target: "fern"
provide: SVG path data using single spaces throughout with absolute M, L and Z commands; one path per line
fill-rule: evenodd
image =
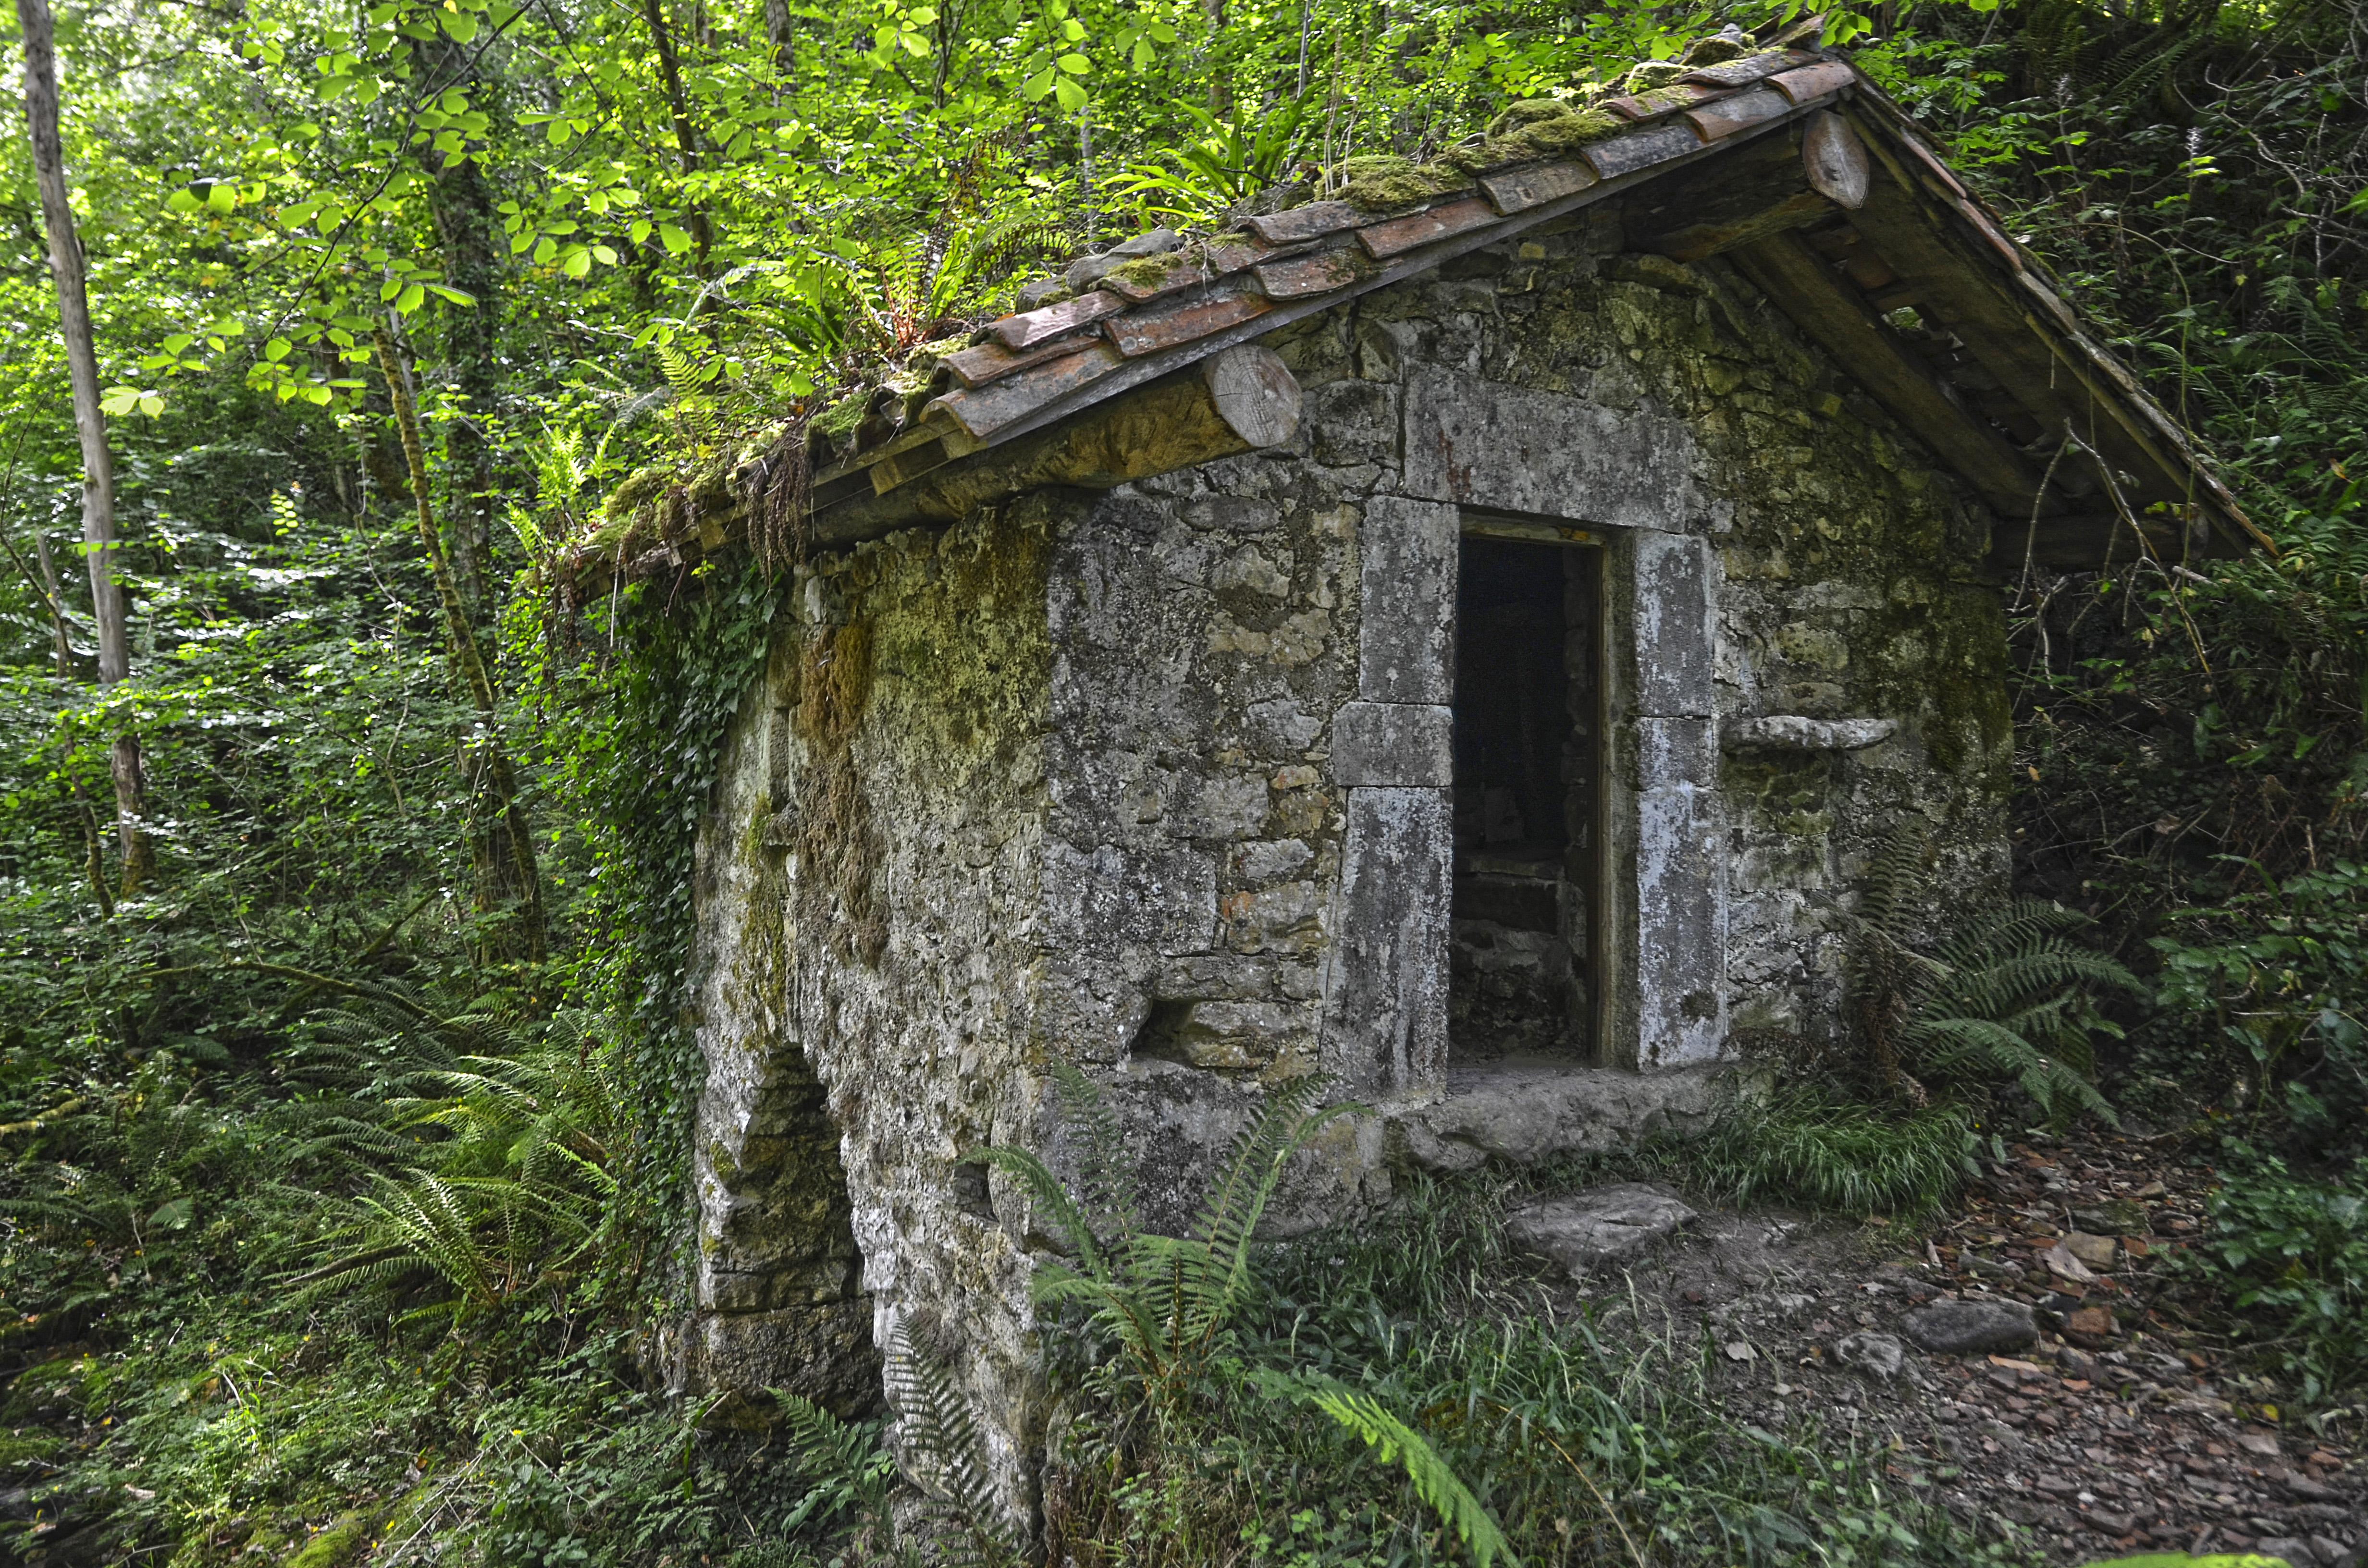
M 1360 1108 L 1344 1102 L 1312 1113 L 1305 1108 L 1324 1084 L 1315 1075 L 1272 1090 L 1258 1118 L 1236 1138 L 1186 1238 L 1161 1236 L 1140 1228 L 1121 1132 L 1090 1082 L 1073 1065 L 1059 1062 L 1053 1069 L 1060 1094 L 1086 1131 L 1082 1179 L 1088 1199 L 1081 1204 L 1033 1152 L 997 1146 L 979 1150 L 980 1157 L 1017 1176 L 1036 1200 L 1077 1265 L 1041 1264 L 1034 1284 L 1040 1302 L 1078 1301 L 1112 1335 L 1145 1381 L 1173 1395 L 1190 1381 L 1243 1302 L 1251 1277 L 1251 1241 L 1292 1155 L 1327 1122 Z M 1110 1233 L 1106 1244 L 1096 1229 L 1098 1216 Z
M 902 1321 L 891 1328 L 885 1358 L 886 1384 L 903 1445 L 916 1471 L 912 1480 L 929 1501 L 932 1517 L 954 1537 L 945 1560 L 960 1568 L 1015 1568 L 1019 1558 L 1007 1533 L 1002 1508 L 988 1480 L 984 1443 L 969 1403 L 941 1365 L 914 1346 Z
M 1929 843 L 1904 832 L 1892 839 L 1871 866 L 1858 910 L 1850 915 L 1850 991 L 1855 1020 L 1873 1074 L 1883 1087 L 1920 1105 L 1925 1094 L 1917 1074 L 1938 1079 L 2013 1081 L 2052 1120 L 2084 1112 L 2112 1121 L 2112 1108 L 2091 1081 L 2093 1036 L 2120 1032 L 2096 1011 L 2092 997 L 2101 991 L 2140 992 L 2137 979 L 2112 958 L 2070 939 L 2090 924 L 2084 915 L 2052 903 L 2022 898 L 1976 914 L 1936 944 L 1924 938 L 1935 894 Z
M 825 1521 L 845 1512 L 870 1512 L 883 1503 L 895 1471 L 894 1459 L 883 1447 L 878 1424 L 844 1422 L 803 1395 L 780 1389 L 767 1389 L 780 1415 L 798 1470 L 810 1485 L 808 1491 L 779 1526 L 784 1535 L 811 1521 Z
M 1429 1443 L 1372 1395 L 1316 1373 L 1302 1373 L 1292 1376 L 1267 1373 L 1254 1380 L 1265 1393 L 1315 1406 L 1376 1451 L 1383 1464 L 1395 1464 L 1405 1471 L 1417 1497 L 1465 1547 L 1479 1568 L 1487 1568 L 1501 1556 L 1509 1568 L 1519 1567 L 1497 1519 Z

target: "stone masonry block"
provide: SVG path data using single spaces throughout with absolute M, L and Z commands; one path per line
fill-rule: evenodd
M 1436 1082 L 1443 1068 L 1447 1029 L 1449 874 L 1452 847 L 1452 812 L 1447 789 L 1364 788 L 1347 791 L 1347 822 L 1332 971 L 1327 977 L 1323 1062 L 1352 1094 L 1403 1090 Z
M 1042 892 L 1047 934 L 1055 944 L 1096 953 L 1134 947 L 1169 954 L 1206 951 L 1212 944 L 1215 914 L 1215 867 L 1210 857 L 1186 849 L 1137 849 L 1105 844 L 1089 850 L 1059 842 L 1045 845 Z
M 1668 717 L 1706 717 L 1713 713 L 1715 624 L 1713 568 L 1707 540 L 1691 537 L 1641 533 L 1634 540 L 1634 704 L 1639 714 Z
M 1332 769 L 1335 781 L 1350 787 L 1446 787 L 1452 781 L 1452 709 L 1443 705 L 1417 705 L 1359 701 L 1343 704 L 1335 713 L 1332 727 Z
M 1453 506 L 1377 495 L 1367 504 L 1359 535 L 1360 568 L 1360 697 L 1376 703 L 1445 703 L 1452 700 L 1452 663 L 1460 535 L 1458 509 Z
M 1694 476 L 1697 454 L 1694 436 L 1681 421 L 1645 411 L 1617 411 L 1577 397 L 1521 388 L 1448 369 L 1429 369 L 1409 376 L 1405 402 L 1405 469 L 1408 492 L 1433 499 L 1607 526 L 1679 530 L 1703 508 Z
M 1706 791 L 1715 787 L 1719 778 L 1720 753 L 1715 723 L 1709 719 L 1637 718 L 1634 722 L 1636 743 L 1638 787 L 1646 790 L 1686 784 Z
M 1637 1057 L 1640 1067 L 1649 1071 L 1707 1062 L 1717 1058 L 1725 1037 L 1725 920 L 1723 835 L 1715 794 L 1690 783 L 1675 783 L 1642 790 L 1637 796 L 1636 926 Z

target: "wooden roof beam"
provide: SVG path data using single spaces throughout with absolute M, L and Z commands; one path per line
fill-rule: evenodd
M 2008 518 L 2029 517 L 2041 477 L 1998 433 L 1953 403 L 1932 376 L 1869 315 L 1867 308 L 1796 235 L 1785 233 L 1757 239 L 1728 251 L 1728 258 L 1836 361 L 1951 467 L 1971 483 L 1989 506 Z

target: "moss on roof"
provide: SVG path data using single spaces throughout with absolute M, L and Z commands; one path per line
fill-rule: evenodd
M 1626 123 L 1608 112 L 1559 98 L 1524 100 L 1507 108 L 1482 140 L 1451 151 L 1446 158 L 1459 168 L 1473 173 L 1533 159 L 1564 154 L 1619 133 Z
M 1404 157 L 1393 155 L 1371 155 L 1348 158 L 1339 167 L 1340 185 L 1336 198 L 1365 210 L 1377 211 L 1410 205 L 1472 187 L 1473 181 L 1465 171 L 1443 163 L 1417 165 Z

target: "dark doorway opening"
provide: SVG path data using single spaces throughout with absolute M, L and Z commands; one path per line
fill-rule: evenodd
M 1452 1064 L 1543 1059 L 1588 1060 L 1593 1055 L 1596 988 L 1593 971 L 1600 685 L 1596 651 L 1600 620 L 1600 551 L 1467 535 L 1462 541 L 1454 703 L 1454 855 L 1449 1054 Z

